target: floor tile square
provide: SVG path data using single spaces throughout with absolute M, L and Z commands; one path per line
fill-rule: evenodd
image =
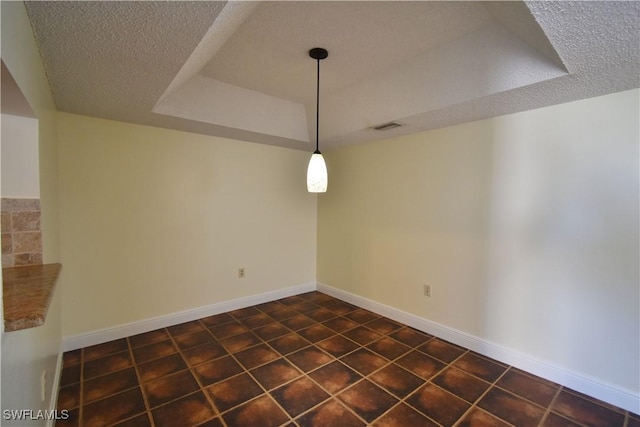
M 239 322 L 234 320 L 233 322 L 215 326 L 209 328 L 209 329 L 215 337 L 216 339 L 221 340 L 226 338 L 244 333 L 246 333 L 249 329 L 244 325 Z
M 550 412 L 546 417 L 540 427 L 582 427 L 582 425 L 572 421 L 568 419 L 553 412 Z M 632 427 L 632 424 L 630 424 L 626 427 Z
M 138 365 L 138 372 L 141 379 L 144 382 L 150 381 L 188 368 L 181 356 L 178 353 Z
M 402 399 L 424 384 L 425 380 L 416 376 L 395 364 L 391 364 L 375 373 L 370 376 L 371 380 L 384 389 L 393 394 L 398 398 Z
M 393 360 L 406 353 L 411 350 L 411 348 L 391 338 L 387 337 L 384 337 L 380 339 L 367 345 L 367 348 L 377 353 L 390 360 Z
M 409 404 L 430 418 L 444 426 L 451 426 L 469 409 L 471 405 L 463 400 L 432 384 L 427 384 L 419 389 L 407 399 L 407 403 Z
M 255 329 L 268 324 L 276 321 L 266 314 L 261 312 L 260 313 L 250 317 L 238 319 L 240 323 L 250 329 Z
M 302 314 L 300 314 L 293 317 L 280 321 L 281 324 L 285 326 L 294 331 L 299 331 L 297 330 L 303 329 L 312 325 L 316 323 L 314 320 Z
M 213 342 L 184 351 L 183 354 L 185 359 L 189 365 L 194 366 L 209 361 L 219 358 L 228 354 L 222 345 L 217 342 Z
M 289 420 L 289 416 L 281 409 L 269 395 L 263 395 L 232 410 L 226 413 L 222 416 L 228 427 L 245 427 L 249 426 L 272 427 L 277 427 Z
M 80 408 L 76 408 L 68 411 L 68 418 L 64 420 L 60 419 L 55 422 L 55 427 L 80 427 Z
M 193 321 L 187 322 L 171 326 L 167 328 L 168 332 L 174 337 L 184 334 L 189 334 L 205 330 L 205 328 L 198 319 Z
M 210 329 L 217 326 L 232 322 L 235 322 L 235 319 L 227 313 L 222 313 L 215 315 L 211 316 L 200 319 L 200 320 L 206 327 Z
M 305 313 L 314 310 L 318 308 L 318 305 L 312 303 L 307 301 L 303 301 L 290 306 L 290 308 L 297 311 L 301 313 Z
M 425 353 L 446 363 L 450 363 L 466 352 L 466 350 L 462 348 L 437 338 L 433 338 L 422 345 L 417 349 Z
M 100 358 L 91 360 L 91 361 L 84 363 L 83 372 L 83 377 L 85 380 L 127 368 L 132 366 L 133 362 L 128 350 L 123 352 L 116 353 Z
M 270 341 L 269 340 L 269 345 L 279 352 L 280 354 L 285 355 L 298 350 L 311 344 L 311 343 L 296 333 L 291 333 Z
M 545 407 L 549 405 L 556 394 L 558 390 L 559 386 L 555 386 L 551 385 L 547 382 L 542 382 L 535 379 L 532 376 L 509 369 L 500 379 L 497 384 L 499 386 L 526 399 Z
M 474 375 L 489 382 L 495 381 L 507 368 L 507 366 L 494 361 L 491 361 L 472 352 L 467 352 L 453 363 L 454 366 Z
M 177 352 L 177 350 L 171 340 L 165 340 L 167 341 L 162 341 L 151 344 L 133 348 L 132 350 L 136 363 L 142 363 L 155 359 L 159 358 L 164 357 Z
M 333 426 L 348 427 L 362 427 L 366 425 L 363 421 L 353 414 L 350 410 L 334 399 L 330 399 L 313 410 L 302 416 L 297 419 L 297 424 L 301 427 L 329 427 Z
M 383 318 L 382 317 L 365 324 L 366 327 L 380 334 L 385 335 L 389 334 L 403 327 L 404 326 L 389 319 Z
M 297 367 L 304 372 L 308 372 L 332 361 L 334 358 L 328 355 L 315 346 L 310 346 L 289 355 L 286 358 Z
M 92 401 L 104 398 L 117 393 L 120 393 L 128 389 L 133 388 L 138 386 L 138 382 L 135 370 L 134 368 L 129 368 L 124 370 L 118 371 L 111 374 L 99 377 L 83 382 L 83 400 L 85 404 Z
M 327 327 L 320 324 L 315 325 L 298 331 L 299 335 L 313 343 L 323 340 L 336 334 L 336 332 Z
M 151 427 L 152 425 L 148 413 L 144 413 L 134 417 L 118 423 L 111 427 Z M 56 427 L 58 427 L 57 425 L 56 423 Z
M 263 393 L 263 389 L 246 373 L 242 373 L 233 377 L 217 383 L 209 387 L 207 391 L 220 411 L 224 412 L 234 407 L 244 403 Z
M 449 367 L 432 379 L 433 383 L 461 398 L 471 403 L 473 403 L 492 385 L 459 369 L 453 367 Z
M 268 314 L 271 312 L 279 310 L 285 308 L 286 306 L 277 301 L 270 301 L 270 302 L 259 304 L 254 307 L 261 311 Z
M 286 360 L 281 358 L 266 365 L 253 369 L 251 373 L 256 379 L 266 390 L 270 390 L 298 377 L 302 374 L 299 370 Z
M 281 321 L 288 318 L 295 316 L 299 314 L 298 312 L 288 307 L 284 306 L 281 308 L 270 312 L 267 314 L 276 320 L 277 320 Z
M 325 308 L 334 313 L 338 315 L 344 315 L 357 309 L 357 307 L 347 303 L 338 300 L 335 303 L 331 304 L 325 306 Z
M 330 397 L 330 395 L 323 390 L 307 377 L 303 377 L 295 380 L 276 389 L 271 392 L 272 395 L 291 417 L 295 417 Z
M 84 406 L 82 415 L 83 426 L 88 427 L 92 427 L 107 426 L 126 419 L 138 414 L 142 413 L 146 410 L 143 398 L 139 388 L 134 388 L 119 394 L 117 394 L 105 399 L 99 400 Z
M 60 388 L 58 392 L 58 397 L 57 408 L 58 410 L 67 409 L 67 410 L 75 408 L 80 405 L 80 382 L 72 385 L 65 387 Z
M 361 417 L 370 423 L 399 401 L 394 397 L 368 380 L 364 379 L 358 383 L 339 394 L 337 397 Z
M 412 372 L 422 378 L 428 380 L 440 371 L 447 365 L 437 360 L 418 351 L 414 350 L 396 360 L 397 364 Z
M 131 345 L 131 347 L 137 347 L 163 341 L 170 339 L 170 336 L 164 327 L 163 329 L 154 330 L 149 332 L 144 333 L 135 335 L 128 338 Z
M 254 307 L 248 307 L 244 308 L 238 309 L 228 312 L 230 315 L 238 320 L 249 317 L 261 314 L 259 310 Z
M 363 346 L 381 338 L 382 335 L 374 331 L 363 326 L 359 326 L 355 328 L 350 330 L 349 330 L 342 334 L 343 335 L 348 338 Z
M 620 413 L 587 399 L 581 397 L 565 390 L 562 390 L 552 407 L 553 411 L 572 420 L 595 427 L 604 427 L 621 425 L 624 419 L 624 415 Z
M 175 427 L 196 426 L 215 416 L 216 412 L 211 406 L 202 391 L 198 391 L 162 406 L 156 408 L 152 410 L 152 415 L 156 427 Z
M 321 308 L 308 312 L 304 314 L 309 317 L 318 322 L 322 322 L 333 318 L 338 316 L 336 314 L 330 311 L 325 308 Z
M 143 386 L 147 400 L 151 408 L 153 408 L 191 393 L 200 389 L 198 384 L 189 370 L 183 370 L 171 375 L 162 377 L 144 384 Z
M 207 330 L 203 330 L 193 333 L 189 333 L 180 335 L 175 337 L 174 340 L 178 346 L 182 350 L 186 350 L 190 348 L 209 343 L 214 341 L 213 337 Z
M 375 427 L 401 427 L 405 426 L 409 427 L 438 427 L 438 424 L 430 420 L 422 414 L 402 403 L 401 402 L 371 425 Z
M 128 342 L 126 338 L 122 338 L 124 339 L 120 339 L 84 348 L 83 353 L 84 362 L 99 358 L 115 353 L 126 351 L 128 350 Z
M 220 342 L 225 348 L 229 353 L 234 353 L 255 345 L 260 343 L 262 341 L 250 332 L 244 333 L 223 339 Z
M 504 421 L 476 407 L 475 407 L 466 414 L 462 420 L 456 425 L 459 427 L 510 427 L 510 424 L 508 424 Z M 570 427 L 569 425 L 564 427 Z
M 507 422 L 522 427 L 529 427 L 537 426 L 543 417 L 545 410 L 517 396 L 493 386 L 493 388 L 478 402 L 477 406 Z
M 253 333 L 262 339 L 266 341 L 273 339 L 286 334 L 291 333 L 291 330 L 287 328 L 281 324 L 277 322 L 273 322 L 265 326 L 255 329 Z
M 323 325 L 328 327 L 336 332 L 341 333 L 359 326 L 359 324 L 348 319 L 343 317 L 337 317 L 324 322 L 323 321 Z
M 261 365 L 263 365 L 280 357 L 281 356 L 264 343 L 259 345 L 255 346 L 239 352 L 235 354 L 236 359 L 243 365 L 245 369 L 249 370 Z
M 200 382 L 203 386 L 207 386 L 235 375 L 245 370 L 230 356 L 225 356 L 203 364 L 196 366 L 193 370 L 197 376 Z
M 335 357 L 340 357 L 355 350 L 355 349 L 359 348 L 358 344 L 340 335 L 337 335 L 322 341 L 318 342 L 316 345 L 321 348 Z
M 389 361 L 364 348 L 361 348 L 341 358 L 341 361 L 364 376 L 368 375 L 373 372 L 386 365 Z
M 342 390 L 360 380 L 362 376 L 338 361 L 335 361 L 310 373 L 309 376 L 329 392 L 334 394 Z
M 73 366 L 64 367 L 61 374 L 60 385 L 62 387 L 77 383 L 81 381 L 81 374 L 82 364 L 72 365 Z
M 304 302 L 306 302 L 306 300 L 297 295 L 293 295 L 295 296 L 286 297 L 278 300 L 281 304 L 288 306 L 290 306 Z
M 374 320 L 381 317 L 378 315 L 367 310 L 361 309 L 357 309 L 343 316 L 359 324 L 364 324 Z
M 430 335 L 422 332 L 421 332 L 409 327 L 404 327 L 388 335 L 389 336 L 411 347 L 416 347 L 424 343 L 434 337 Z
M 78 364 L 81 362 L 82 353 L 82 349 L 78 349 L 76 350 L 70 351 L 63 353 L 63 367 L 67 367 Z

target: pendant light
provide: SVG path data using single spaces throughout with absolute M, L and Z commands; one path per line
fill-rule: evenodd
M 327 58 L 328 54 L 327 50 L 320 48 L 314 48 L 309 51 L 309 56 L 317 61 L 316 116 L 316 149 L 310 159 L 307 171 L 307 186 L 308 192 L 315 193 L 323 193 L 327 191 L 328 178 L 326 164 L 322 155 L 319 149 L 319 91 L 320 69 L 320 60 Z

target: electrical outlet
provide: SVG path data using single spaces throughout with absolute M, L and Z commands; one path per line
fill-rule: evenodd
M 239 268 L 238 271 L 238 277 L 240 278 L 244 278 L 245 276 L 245 268 Z
M 46 398 L 46 387 L 47 379 L 46 370 L 42 370 L 41 375 L 41 401 L 44 402 Z
M 423 289 L 424 295 L 424 296 L 431 297 L 431 285 L 424 285 L 424 291 Z

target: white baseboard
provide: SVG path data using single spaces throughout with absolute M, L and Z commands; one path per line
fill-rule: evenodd
M 63 366 L 63 344 L 61 341 L 56 364 L 56 368 L 54 374 L 53 381 L 51 387 L 51 392 L 48 409 L 51 411 L 55 411 L 57 408 L 58 394 L 60 386 L 61 375 Z M 46 424 L 47 427 L 54 427 L 55 420 L 49 419 Z
M 317 290 L 344 301 L 376 313 L 466 348 L 481 354 L 538 376 L 635 413 L 640 413 L 640 396 L 629 391 L 602 382 L 584 375 L 537 359 L 509 348 L 500 345 L 395 308 L 330 286 L 322 283 L 317 283 Z
M 178 324 L 226 312 L 259 304 L 299 294 L 316 290 L 316 282 L 310 282 L 305 284 L 235 299 L 184 311 L 156 317 L 113 327 L 76 335 L 64 337 L 63 342 L 64 351 L 69 351 L 94 345 Z

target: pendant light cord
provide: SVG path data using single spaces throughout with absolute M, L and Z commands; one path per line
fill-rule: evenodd
M 315 154 L 320 154 L 319 147 L 319 99 L 320 65 L 320 59 L 317 59 L 317 79 L 316 102 L 316 149 L 314 153 Z

